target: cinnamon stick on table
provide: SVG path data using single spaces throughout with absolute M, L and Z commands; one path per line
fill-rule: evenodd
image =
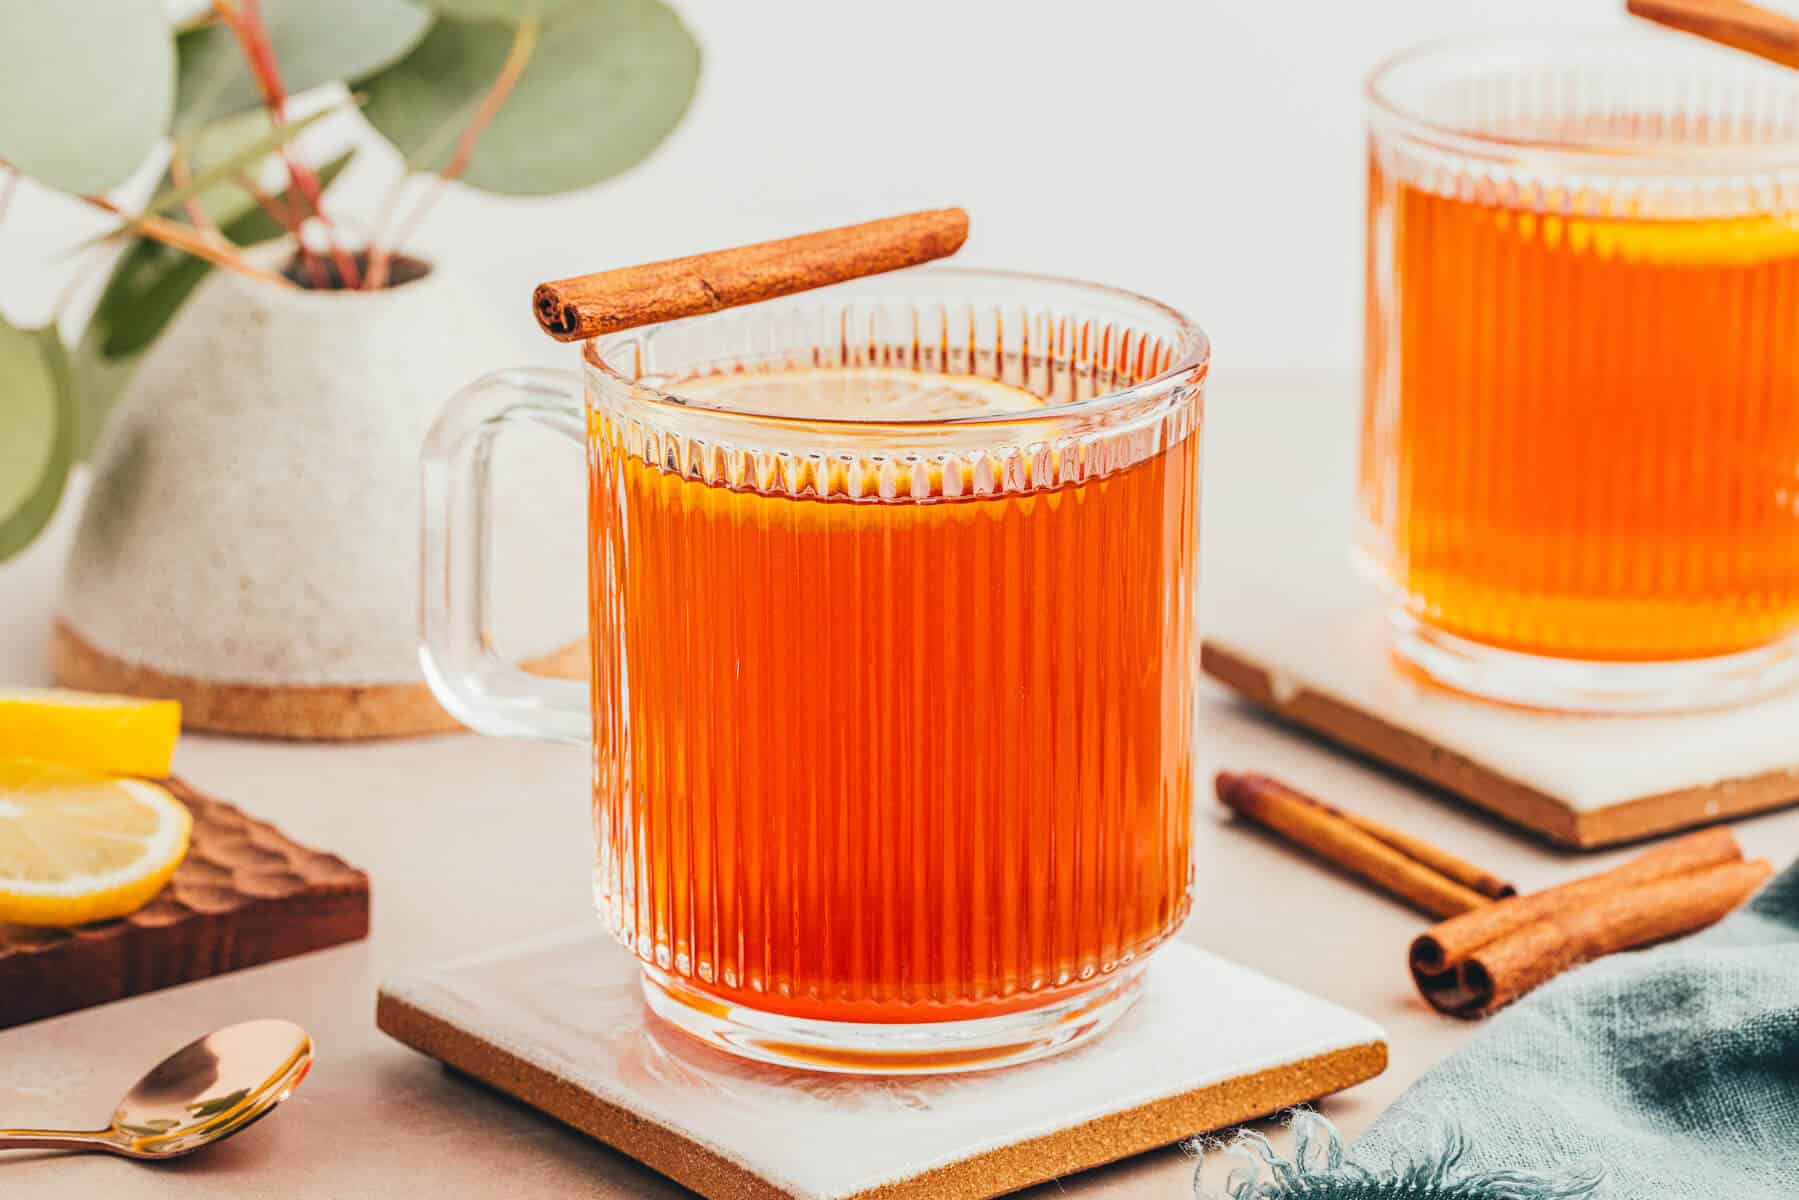
M 905 268 L 953 254 L 967 238 L 968 216 L 958 207 L 910 214 L 741 247 L 548 282 L 534 289 L 533 309 L 541 328 L 560 341 L 576 341 L 610 332 L 740 306 L 862 277 Z
M 1450 916 L 1491 906 L 1494 898 L 1514 894 L 1511 886 L 1463 859 L 1369 819 L 1350 815 L 1265 775 L 1219 773 L 1214 783 L 1220 802 L 1237 813 L 1272 830 L 1434 916 Z
M 1442 922 L 1413 941 L 1408 961 L 1418 990 L 1433 1007 L 1452 1016 L 1475 1017 L 1494 1011 L 1568 968 L 1603 955 L 1671 938 L 1713 924 L 1742 903 L 1773 871 L 1765 860 L 1745 861 L 1731 831 L 1718 827 L 1665 843 L 1612 870 L 1529 895 L 1514 897 Z

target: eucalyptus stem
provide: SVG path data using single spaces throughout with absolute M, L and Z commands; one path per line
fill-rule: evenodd
M 288 98 L 258 0 L 224 0 L 213 0 L 214 11 L 236 37 L 263 95 L 265 106 L 274 124 L 286 123 L 285 106 Z M 353 258 L 338 243 L 334 226 L 324 211 L 322 190 L 316 175 L 295 157 L 290 147 L 284 145 L 279 153 L 289 175 L 293 191 L 304 198 L 324 229 L 328 251 L 337 267 L 344 286 L 352 288 L 360 286 L 360 273 Z M 296 237 L 299 255 L 304 259 L 313 254 L 301 238 Z M 315 283 L 324 277 L 321 271 L 310 271 Z
M 392 251 L 383 250 L 386 232 L 393 223 L 405 188 L 414 175 L 409 164 L 403 163 L 401 172 L 388 189 L 368 233 L 369 257 L 369 271 L 365 279 L 365 288 L 377 289 L 384 284 Z
M 534 16 L 519 23 L 507 56 L 493 84 L 483 98 L 457 142 L 447 165 L 435 178 L 396 231 L 391 243 L 375 242 L 370 247 L 367 287 L 374 289 L 385 285 L 394 247 L 405 244 L 440 197 L 446 186 L 466 169 L 478 141 L 511 94 L 534 52 L 541 24 Z M 393 194 L 397 206 L 398 188 L 397 184 Z
M 241 172 L 233 176 L 234 180 L 268 216 L 299 240 L 304 216 L 296 212 L 293 206 L 284 203 L 278 198 L 267 193 L 246 173 Z
M 147 213 L 136 219 L 135 228 L 137 233 L 258 280 L 284 287 L 294 286 L 285 276 L 266 271 L 249 262 L 235 246 L 227 240 L 218 242 L 209 239 L 193 228 L 151 213 Z M 100 196 L 85 195 L 78 197 L 86 204 L 118 216 L 127 216 L 114 202 Z
M 329 274 L 320 258 L 305 247 L 303 231 L 304 214 L 297 211 L 298 205 L 285 205 L 262 190 L 248 174 L 240 173 L 235 180 L 267 214 L 290 233 L 301 252 L 299 260 L 315 288 L 324 289 L 329 287 Z

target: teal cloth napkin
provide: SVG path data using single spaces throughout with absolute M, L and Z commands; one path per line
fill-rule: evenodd
M 1296 1152 L 1286 1159 L 1253 1133 L 1236 1148 L 1248 1152 L 1249 1165 L 1232 1172 L 1225 1191 L 1232 1200 L 1675 1200 L 1799 1200 L 1799 867 L 1798 862 L 1767 884 L 1749 904 L 1709 930 L 1657 948 L 1611 956 L 1563 975 L 1495 1016 L 1472 1041 L 1409 1088 L 1348 1153 L 1327 1123 L 1312 1113 L 1295 1120 Z

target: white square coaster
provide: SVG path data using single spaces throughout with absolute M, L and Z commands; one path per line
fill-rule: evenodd
M 522 943 L 382 985 L 377 1024 L 390 1035 L 613 1146 L 713 1200 L 780 1197 L 795 1200 L 980 1200 L 1268 1113 L 1345 1088 L 1380 1073 L 1388 1059 L 1384 1030 L 1364 1017 L 1183 943 L 1167 944 L 1150 963 L 1141 1000 L 1109 1032 L 1070 1053 L 1018 1067 L 967 1075 L 870 1078 L 800 1072 L 735 1060 L 658 1023 L 643 1006 L 637 963 L 597 930 L 585 928 Z
M 1353 569 L 1343 541 L 1320 547 L 1296 538 L 1280 556 L 1235 559 L 1231 578 L 1216 582 L 1203 651 L 1205 670 L 1255 703 L 1352 748 L 1450 791 L 1565 846 L 1595 848 L 1799 801 L 1799 690 L 1736 708 L 1670 715 L 1594 716 L 1540 711 L 1480 700 L 1436 685 L 1396 659 L 1390 648 L 1383 595 Z

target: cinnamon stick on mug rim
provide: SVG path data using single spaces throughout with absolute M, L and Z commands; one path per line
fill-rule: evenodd
M 540 326 L 558 341 L 578 341 L 614 331 L 723 310 L 920 264 L 952 255 L 966 240 L 969 216 L 960 208 L 929 210 L 729 249 L 541 283 L 533 293 L 533 310 Z
M 1450 916 L 1490 906 L 1494 901 L 1471 884 L 1475 881 L 1494 890 L 1510 886 L 1462 859 L 1366 818 L 1354 817 L 1266 775 L 1219 772 L 1214 782 L 1219 800 L 1225 806 L 1432 915 Z

